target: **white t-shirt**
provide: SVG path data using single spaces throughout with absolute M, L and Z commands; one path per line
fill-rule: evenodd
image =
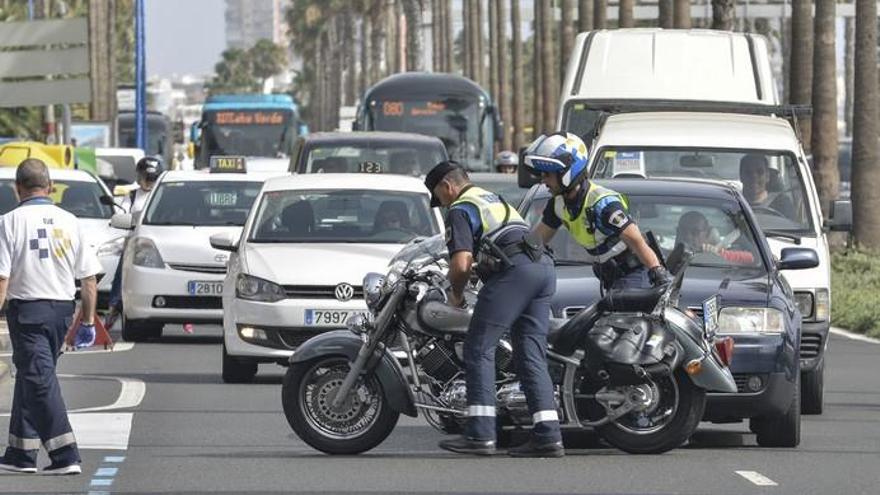
M 96 254 L 89 246 L 75 216 L 53 204 L 50 199 L 41 197 L 27 200 L 0 218 L 0 277 L 8 278 L 7 298 L 23 300 L 74 300 L 76 291 L 75 280 L 97 275 L 103 271 Z
M 132 204 L 130 193 L 125 196 L 121 206 L 129 213 L 133 214 L 140 212 L 144 209 L 146 201 L 151 191 L 145 190 L 139 187 L 135 192 L 134 202 Z

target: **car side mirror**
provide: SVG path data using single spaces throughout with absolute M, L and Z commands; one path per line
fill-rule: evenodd
M 111 196 L 105 194 L 101 196 L 99 200 L 101 204 L 108 206 L 114 206 L 115 202 Z
M 829 220 L 826 223 L 826 227 L 831 231 L 835 231 L 848 232 L 852 230 L 852 203 L 848 200 L 837 200 L 832 202 L 831 213 Z
M 215 234 L 210 236 L 210 245 L 215 249 L 231 252 L 236 252 L 238 248 L 238 236 L 232 233 L 226 232 Z
M 534 185 L 540 182 L 540 178 L 531 173 L 530 169 L 525 165 L 524 160 L 526 147 L 520 148 L 518 155 L 519 157 L 519 162 L 517 168 L 517 182 L 519 187 L 524 188 L 530 188 Z
M 119 213 L 115 214 L 111 217 L 111 227 L 124 230 L 132 230 L 134 227 L 134 219 L 131 213 Z
M 794 270 L 816 268 L 819 264 L 818 256 L 815 250 L 808 248 L 784 248 L 781 252 L 781 257 L 777 265 L 780 270 Z

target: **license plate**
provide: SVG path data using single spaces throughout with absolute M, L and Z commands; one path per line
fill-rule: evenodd
M 354 311 L 335 310 L 306 309 L 305 312 L 304 321 L 306 326 L 312 326 L 345 325 L 346 321 L 352 316 L 359 313 Z
M 717 332 L 718 322 L 718 298 L 717 294 L 702 302 L 704 331 L 707 336 Z
M 190 295 L 199 296 L 217 296 L 222 295 L 223 289 L 223 282 L 215 281 L 189 281 L 187 287 Z

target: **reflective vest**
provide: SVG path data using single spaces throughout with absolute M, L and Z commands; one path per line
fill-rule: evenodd
M 468 186 L 450 206 L 450 208 L 467 203 L 475 206 L 479 213 L 482 230 L 482 239 L 494 242 L 507 232 L 514 229 L 528 229 L 528 225 L 514 208 L 507 204 L 496 194 L 475 186 Z
M 628 204 L 625 198 L 617 192 L 597 185 L 590 181 L 588 190 L 576 215 L 571 217 L 569 209 L 565 207 L 564 199 L 561 195 L 554 198 L 554 210 L 575 241 L 586 249 L 588 253 L 594 256 L 596 262 L 602 263 L 624 252 L 627 248 L 626 244 L 616 236 L 608 236 L 597 228 L 597 221 L 594 210 L 597 203 L 605 197 L 614 196 L 627 210 Z

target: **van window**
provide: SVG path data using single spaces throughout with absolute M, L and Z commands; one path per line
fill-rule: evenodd
M 741 190 L 756 216 L 761 229 L 768 232 L 785 232 L 794 235 L 809 235 L 813 233 L 812 223 L 807 204 L 804 181 L 799 172 L 796 158 L 790 153 L 747 150 L 680 148 L 660 148 L 604 147 L 597 153 L 596 164 L 591 175 L 595 178 L 619 178 L 634 177 L 721 180 L 731 183 Z
M 562 129 L 575 134 L 581 137 L 585 136 L 592 132 L 601 114 L 599 110 L 592 108 L 586 102 L 569 102 L 563 109 L 563 118 Z

